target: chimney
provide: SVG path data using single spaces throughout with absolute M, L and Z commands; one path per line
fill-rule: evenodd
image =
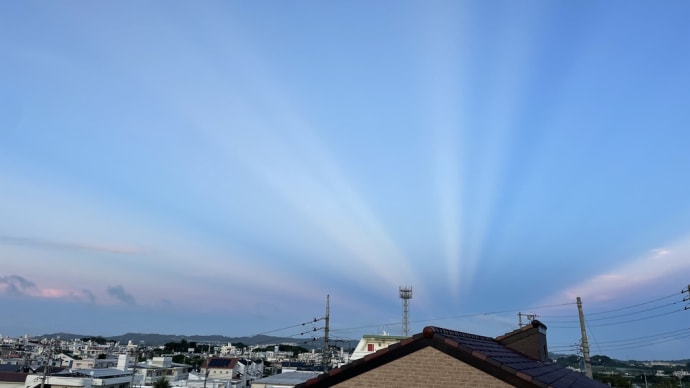
M 497 342 L 509 348 L 536 360 L 544 362 L 548 360 L 548 354 L 546 334 L 547 327 L 538 320 L 533 320 L 531 323 L 519 329 L 496 338 Z

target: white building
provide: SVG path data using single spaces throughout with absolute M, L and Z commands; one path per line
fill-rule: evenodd
M 130 388 L 131 374 L 132 373 L 113 368 L 107 368 L 105 369 L 90 369 L 68 370 L 46 376 L 35 374 L 29 374 L 26 378 L 23 388 L 39 388 L 45 378 L 44 384 L 49 385 L 54 388 Z
M 397 343 L 410 337 L 404 336 L 380 335 L 363 335 L 362 339 L 361 339 L 350 357 L 350 362 L 364 357 L 367 355 Z
M 172 386 L 181 385 L 181 381 L 186 381 L 189 377 L 190 365 L 174 363 L 172 361 L 172 357 L 155 357 L 147 362 L 137 363 L 133 366 L 134 378 L 134 385 L 151 385 L 161 378 L 165 378 L 170 382 Z M 118 364 L 118 368 L 122 369 L 122 365 L 127 365 L 127 358 L 120 357 Z

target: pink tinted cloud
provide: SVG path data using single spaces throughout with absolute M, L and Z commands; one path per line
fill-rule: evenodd
M 639 258 L 631 260 L 618 267 L 611 269 L 606 272 L 597 274 L 577 285 L 564 290 L 559 294 L 558 299 L 563 297 L 572 300 L 579 296 L 592 301 L 604 301 L 619 298 L 642 286 L 663 281 L 663 279 L 676 274 L 686 272 L 690 274 L 690 236 L 669 248 L 656 248 Z
M 44 288 L 40 287 L 33 282 L 19 275 L 10 275 L 6 276 L 0 276 L 0 294 L 4 294 L 14 296 L 24 296 L 51 299 L 69 299 L 78 301 L 94 303 L 96 298 L 94 294 L 89 290 L 85 289 L 79 291 L 75 291 L 71 289 L 63 288 Z

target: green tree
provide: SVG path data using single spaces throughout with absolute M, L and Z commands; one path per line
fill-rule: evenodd
M 91 341 L 101 345 L 105 345 L 107 342 L 107 341 L 104 337 L 100 336 L 96 336 L 98 337 L 86 337 L 82 338 L 82 341 L 86 341 L 84 342 L 91 340 Z
M 170 382 L 164 377 L 159 378 L 161 379 L 156 380 L 153 384 L 153 388 L 171 388 Z
M 235 347 L 241 350 L 245 349 L 248 346 L 241 342 L 239 342 L 232 345 L 236 346 Z
M 181 364 L 185 364 L 186 362 L 187 357 L 183 354 L 177 354 L 172 357 L 172 362 Z

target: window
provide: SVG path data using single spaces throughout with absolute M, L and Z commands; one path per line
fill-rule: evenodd
M 368 344 L 367 347 L 367 351 L 372 352 L 374 351 L 374 344 Z

